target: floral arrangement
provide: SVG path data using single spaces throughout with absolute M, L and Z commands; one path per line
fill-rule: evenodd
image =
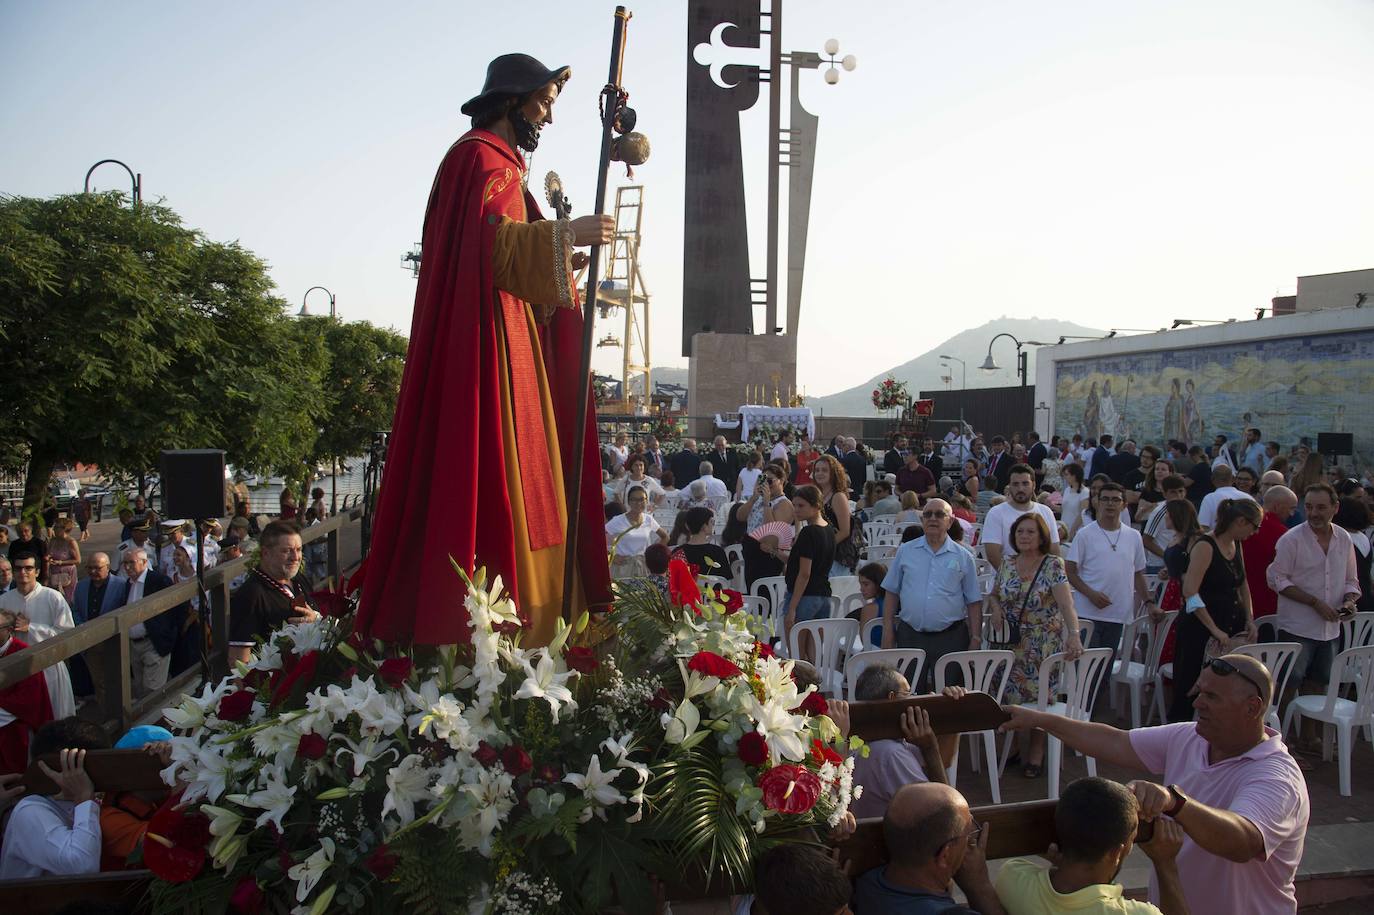
M 791 432 L 793 440 L 788 446 L 789 454 L 796 455 L 800 450 L 801 439 L 808 437 L 808 425 L 804 422 L 789 422 L 777 420 L 765 422 L 750 425 L 750 439 L 745 451 L 760 450 L 765 456 L 770 453 L 775 444 L 784 432 Z
M 816 841 L 815 829 L 838 823 L 853 796 L 851 751 L 863 750 L 857 738 L 846 748 L 815 690 L 797 691 L 791 665 L 758 640 L 738 592 L 701 590 L 694 569 L 674 559 L 667 588 L 618 586 L 616 607 L 603 623 L 560 623 L 548 647 L 522 646 L 523 620 L 496 580 L 474 575 L 465 600 L 470 643 L 406 651 L 360 637 L 342 600 L 317 623 L 284 626 L 237 673 L 163 713 L 177 731 L 164 780 L 180 787 L 150 830 L 145 861 L 157 877 L 151 894 L 155 912 L 226 911 L 247 913 L 410 912 L 520 913 L 595 912 L 614 902 L 633 914 L 653 910 L 652 874 L 705 885 L 712 876 L 746 887 L 755 853 L 779 841 Z
M 872 400 L 873 406 L 880 410 L 888 410 L 908 407 L 910 400 L 906 382 L 897 380 L 894 376 L 888 375 L 872 393 Z

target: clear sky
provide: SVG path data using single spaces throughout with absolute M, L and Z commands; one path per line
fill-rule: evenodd
M 800 350 L 800 381 L 813 395 L 837 391 L 922 352 L 954 333 L 1002 315 L 1057 317 L 1099 327 L 1157 327 L 1168 319 L 1247 317 L 1303 275 L 1374 266 L 1374 116 L 1374 2 L 1367 0 L 1156 0 L 1126 4 L 1084 0 L 859 0 L 849 3 L 789 0 L 784 23 L 785 49 L 817 51 L 832 36 L 859 66 L 828 87 L 815 72 L 803 75 L 803 102 L 822 118 Z M 236 239 L 269 261 L 280 292 L 296 309 L 306 288 L 320 283 L 337 294 L 340 313 L 408 331 L 414 284 L 399 258 L 419 237 L 426 197 L 440 156 L 467 125 L 457 108 L 479 90 L 489 58 L 516 49 L 575 70 L 532 165 L 536 180 L 558 169 L 578 214 L 593 204 L 598 131 L 594 100 L 606 73 L 613 4 L 528 1 L 517 4 L 329 2 L 0 2 L 0 192 L 42 196 L 79 190 L 87 167 L 103 157 L 121 158 L 144 175 L 145 197 L 164 201 L 214 239 Z M 686 5 L 678 0 L 644 0 L 633 9 L 625 81 L 654 155 L 635 175 L 647 188 L 642 270 L 653 294 L 654 362 L 683 365 L 679 354 Z M 762 102 L 745 117 L 755 275 L 762 276 L 765 136 Z M 93 179 L 98 189 L 128 187 L 122 171 L 106 165 Z

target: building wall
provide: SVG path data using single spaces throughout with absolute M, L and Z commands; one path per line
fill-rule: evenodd
M 1363 307 L 1374 308 L 1374 268 L 1318 275 L 1298 277 L 1297 284 L 1296 310 L 1301 312 L 1335 308 L 1352 308 L 1360 294 L 1367 296 Z
M 1036 384 L 1049 408 L 1038 426 L 1042 434 L 1129 435 L 1141 442 L 1161 442 L 1169 436 L 1209 444 L 1218 432 L 1235 441 L 1246 426 L 1259 426 L 1265 440 L 1279 441 L 1285 450 L 1307 437 L 1314 443 L 1319 432 L 1353 432 L 1355 439 L 1355 464 L 1361 467 L 1374 467 L 1374 308 L 1347 308 L 1295 314 L 1291 316 L 1041 348 Z

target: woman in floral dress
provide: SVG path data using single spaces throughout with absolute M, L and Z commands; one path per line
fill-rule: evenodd
M 81 558 L 80 549 L 76 541 L 70 534 L 74 523 L 68 518 L 61 518 L 54 524 L 48 544 L 48 586 L 62 593 L 70 605 L 73 599 L 78 576 L 77 571 Z
M 1046 522 L 1036 513 L 1028 512 L 1014 522 L 1008 535 L 1016 553 L 1001 564 L 991 597 L 993 630 L 1000 631 L 1005 620 L 1017 620 L 1020 628 L 1019 642 L 1013 647 L 1015 657 L 1004 693 L 1004 703 L 1033 705 L 1040 701 L 1039 690 L 1040 667 L 1043 659 L 1062 650 L 1071 661 L 1081 655 L 1083 648 L 1078 632 L 1079 627 L 1062 558 L 1050 553 L 1051 539 Z M 1023 773 L 1029 779 L 1042 774 L 1046 740 L 1044 731 L 1033 731 Z M 1057 677 L 1049 683 L 1052 692 L 1058 692 Z

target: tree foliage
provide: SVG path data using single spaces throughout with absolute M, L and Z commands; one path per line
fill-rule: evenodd
M 274 295 L 266 264 L 236 242 L 217 243 L 182 225 L 174 211 L 153 203 L 131 208 L 123 194 L 109 193 L 36 198 L 0 197 L 0 345 L 15 358 L 0 413 L 0 454 L 11 461 L 27 453 L 26 505 L 37 499 L 57 461 L 95 463 L 108 473 L 140 474 L 156 467 L 160 450 L 175 448 L 222 448 L 233 465 L 255 472 L 292 472 L 306 460 L 352 442 L 335 427 L 337 410 L 372 428 L 386 428 L 394 405 L 395 341 L 376 328 L 337 324 L 316 332 L 285 317 L 285 301 Z M 328 348 L 336 339 L 346 355 L 332 360 Z
M 345 323 L 329 317 L 307 317 L 295 322 L 302 335 L 323 339 L 327 359 L 323 387 L 325 394 L 325 419 L 311 455 L 313 461 L 352 457 L 367 453 L 374 432 L 390 429 L 399 390 L 407 347 L 407 338 L 390 330 L 377 327 L 365 321 Z

